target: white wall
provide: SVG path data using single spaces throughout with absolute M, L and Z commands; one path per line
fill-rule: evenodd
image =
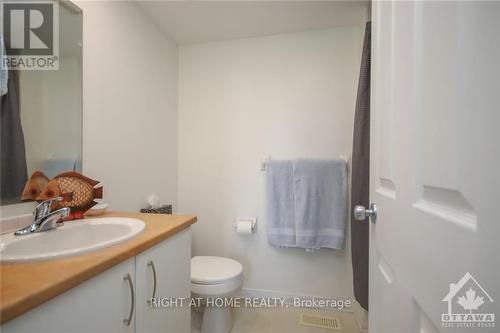
M 143 205 L 144 197 L 151 192 L 157 193 L 166 202 L 176 204 L 177 191 L 177 45 L 162 33 L 130 2 L 114 2 L 108 1 L 96 2 L 78 1 L 77 5 L 83 9 L 83 60 L 84 105 L 83 134 L 83 172 L 90 177 L 101 181 L 104 185 L 104 197 L 113 210 L 137 211 Z
M 178 195 L 180 212 L 198 214 L 199 222 L 193 226 L 193 255 L 219 255 L 235 258 L 241 261 L 245 269 L 244 287 L 301 294 L 343 297 L 352 297 L 351 265 L 346 251 L 323 250 L 311 253 L 298 249 L 281 249 L 267 245 L 265 213 L 265 174 L 259 170 L 259 160 L 269 155 L 275 158 L 332 158 L 351 153 L 353 120 L 363 32 L 361 27 L 355 26 L 318 31 L 182 46 L 179 53 L 179 156 L 179 188 Z M 258 233 L 248 238 L 235 233 L 233 227 L 237 216 L 258 216 Z

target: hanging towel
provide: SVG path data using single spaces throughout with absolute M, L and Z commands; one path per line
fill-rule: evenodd
M 48 178 L 50 179 L 62 172 L 75 171 L 75 167 L 77 164 L 77 159 L 71 158 L 50 158 L 43 161 L 43 171 Z
M 286 247 L 295 247 L 295 236 L 294 195 L 293 180 L 293 164 L 291 160 L 287 161 L 279 160 L 269 160 L 267 163 L 267 206 L 268 220 L 267 229 L 268 241 L 271 245 Z
M 6 52 L 3 35 L 2 33 L 0 36 L 0 96 L 7 94 L 8 90 L 8 68 L 4 67 L 4 60 L 6 56 Z
M 346 162 L 342 160 L 314 160 L 301 159 L 297 160 L 271 160 L 267 162 L 267 183 L 268 217 L 267 233 L 269 244 L 281 247 L 301 247 L 307 250 L 325 248 L 342 249 L 344 244 L 347 209 L 347 179 Z
M 347 179 L 346 162 L 340 159 L 332 160 L 325 160 L 299 159 L 293 161 L 293 170 L 295 201 L 295 228 L 296 246 L 303 248 L 323 248 L 342 249 L 344 245 L 347 209 Z

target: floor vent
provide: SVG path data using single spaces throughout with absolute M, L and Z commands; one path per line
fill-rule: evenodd
M 300 316 L 300 324 L 307 326 L 310 326 L 320 328 L 324 328 L 334 330 L 342 330 L 342 325 L 340 319 L 335 317 L 328 317 L 324 316 L 316 315 L 301 313 Z

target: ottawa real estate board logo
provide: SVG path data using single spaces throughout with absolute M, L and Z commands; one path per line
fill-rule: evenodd
M 59 66 L 59 6 L 58 1 L 54 0 L 8 1 L 2 0 L 0 7 L 0 15 L 2 20 L 1 29 L 1 61 L 0 65 L 2 69 L 19 70 L 57 70 Z
M 449 293 L 441 300 L 448 303 L 447 312 L 442 314 L 442 327 L 453 328 L 491 328 L 495 327 L 495 315 L 492 311 L 494 300 L 471 274 L 468 272 L 456 283 L 451 283 Z

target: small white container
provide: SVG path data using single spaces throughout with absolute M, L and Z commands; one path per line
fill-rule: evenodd
M 84 215 L 87 216 L 96 216 L 103 215 L 106 211 L 108 208 L 108 204 L 106 203 L 98 203 L 98 204 L 89 209 Z

